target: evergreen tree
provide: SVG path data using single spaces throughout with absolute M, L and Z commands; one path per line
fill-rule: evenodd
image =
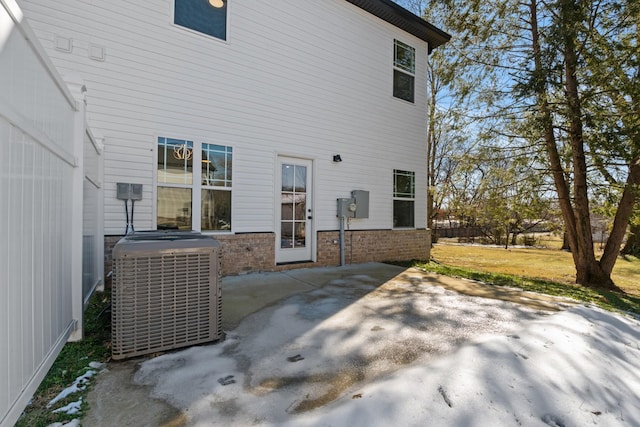
M 487 141 L 501 137 L 508 145 L 528 141 L 531 149 L 528 155 L 537 160 L 532 165 L 545 164 L 546 173 L 556 192 L 576 270 L 576 282 L 587 286 L 617 289 L 610 277 L 634 208 L 640 177 L 640 118 L 638 114 L 640 102 L 638 47 L 640 6 L 634 1 L 614 1 L 558 0 L 554 2 L 503 0 L 489 4 L 480 1 L 440 0 L 424 2 L 425 18 L 442 26 L 454 37 L 441 52 L 446 60 L 452 98 L 464 99 L 469 113 L 482 120 L 481 134 Z M 590 198 L 598 185 L 618 185 L 620 198 L 615 203 L 613 227 L 601 258 L 596 260 L 592 236 Z

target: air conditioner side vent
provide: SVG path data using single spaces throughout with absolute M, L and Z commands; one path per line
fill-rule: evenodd
M 189 239 L 190 233 L 185 238 L 170 240 L 140 240 L 123 238 L 116 246 L 113 253 L 114 265 L 112 292 L 112 358 L 116 360 L 169 350 L 223 339 L 221 312 L 222 300 L 220 281 L 220 251 L 218 242 L 212 239 Z

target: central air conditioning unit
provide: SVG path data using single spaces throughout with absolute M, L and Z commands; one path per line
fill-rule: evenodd
M 133 233 L 120 240 L 113 249 L 112 312 L 112 358 L 116 360 L 164 351 L 224 339 L 221 323 L 220 246 L 216 240 L 195 232 L 155 231 Z

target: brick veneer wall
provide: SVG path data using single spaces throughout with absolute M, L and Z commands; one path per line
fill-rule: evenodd
M 251 272 L 267 271 L 271 271 L 275 270 L 275 233 L 245 233 L 247 234 L 219 235 L 213 236 L 220 242 L 222 249 L 222 276 L 234 275 Z
M 272 271 L 276 270 L 275 259 L 275 234 L 268 232 L 266 233 L 256 233 L 215 235 L 214 238 L 220 242 L 222 254 L 222 276 L 235 275 L 249 272 Z M 113 263 L 112 254 L 113 247 L 124 236 L 105 236 L 105 272 L 107 273 L 111 271 Z
M 354 230 L 345 231 L 345 260 L 346 264 L 378 261 L 399 261 L 415 259 L 426 260 L 430 259 L 431 237 L 431 230 L 423 229 L 419 230 Z M 340 257 L 339 232 L 335 231 L 318 232 L 318 265 L 339 265 Z
M 328 266 L 336 266 L 340 264 L 339 231 L 322 231 L 317 233 L 317 262 L 275 265 L 275 234 L 270 232 L 214 235 L 214 238 L 220 241 L 222 254 L 222 275 L 227 276 L 259 271 L 278 271 L 298 268 Z M 396 261 L 416 259 L 429 260 L 431 230 L 421 230 L 363 230 L 345 231 L 345 260 L 346 264 L 376 261 Z M 105 273 L 112 270 L 112 249 L 122 236 L 105 236 Z
M 105 275 L 107 275 L 111 272 L 113 265 L 112 251 L 117 242 L 124 236 L 121 235 L 104 235 L 104 251 L 105 265 L 104 267 Z

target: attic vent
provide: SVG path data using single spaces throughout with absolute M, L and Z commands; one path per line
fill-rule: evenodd
M 116 360 L 223 339 L 221 323 L 220 252 L 218 241 L 193 232 L 139 232 L 124 238 L 118 242 L 113 251 L 114 267 L 112 294 L 112 358 Z

